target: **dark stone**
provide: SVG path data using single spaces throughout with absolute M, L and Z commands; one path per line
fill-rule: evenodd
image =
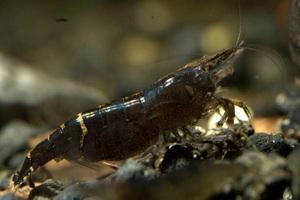
M 229 129 L 209 130 L 208 132 L 199 134 L 199 135 L 192 138 L 186 142 L 173 145 L 171 145 L 163 156 L 163 160 L 159 166 L 161 173 L 170 173 L 175 171 L 188 165 L 193 162 L 198 161 L 212 160 L 224 158 L 229 159 L 233 159 L 240 155 L 245 148 L 245 136 L 249 136 L 254 133 L 254 129 L 249 122 L 242 122 L 238 124 L 234 124 L 233 130 Z
M 36 200 L 43 199 L 55 199 L 59 200 L 64 199 L 78 199 L 78 200 L 92 197 L 99 196 L 99 188 L 106 188 L 105 185 L 108 184 L 119 183 L 138 182 L 143 180 L 146 181 L 155 179 L 158 175 L 156 171 L 141 164 L 132 159 L 128 159 L 120 169 L 114 174 L 101 181 L 97 180 L 89 180 L 89 181 L 76 184 L 72 183 L 67 184 L 57 181 L 49 179 L 42 184 L 32 189 L 29 195 L 28 200 L 32 199 Z M 67 187 L 64 185 L 71 185 Z
M 243 187 L 243 191 L 244 199 L 259 199 L 263 200 L 274 199 L 280 199 L 283 197 L 284 191 L 289 185 L 292 177 L 287 169 L 287 164 L 286 159 L 276 154 L 267 154 L 256 152 L 247 152 L 235 160 L 235 164 L 240 164 L 248 168 L 249 170 L 245 172 L 243 180 L 241 180 Z
M 171 147 L 170 148 L 166 153 L 165 152 L 164 158 L 159 167 L 161 172 L 161 173 L 166 174 L 176 171 L 188 165 L 193 161 L 195 161 L 195 158 L 193 158 L 193 153 L 192 155 L 193 148 L 182 145 L 175 145 Z
M 90 180 L 88 181 L 72 185 L 68 187 L 53 199 L 54 200 L 71 200 L 69 199 L 76 200 L 82 200 L 88 198 L 90 199 L 91 197 L 96 196 L 97 196 L 98 192 L 101 188 L 101 184 L 100 181 L 96 180 Z
M 173 199 L 215 199 L 219 198 L 228 199 L 234 199 L 240 192 L 239 181 L 247 169 L 240 165 L 236 165 L 225 163 L 214 164 L 212 163 L 203 163 L 199 165 L 199 164 L 193 164 L 188 167 L 154 180 L 137 180 L 129 182 L 118 182 L 114 184 L 98 190 L 98 195 L 103 199 L 110 199 L 114 197 L 113 199 L 150 200 L 154 199 L 158 200 Z
M 6 188 L 9 182 L 9 178 L 4 178 L 0 180 L 0 191 L 2 191 L 6 190 Z
M 250 136 L 253 135 L 255 131 L 253 125 L 246 121 L 243 121 L 239 123 L 233 125 L 233 128 L 235 135 L 245 136 L 244 135 Z
M 293 199 L 300 199 L 300 149 L 298 149 L 296 150 L 288 156 L 287 160 L 288 162 L 288 167 L 291 172 L 293 176 L 292 175 L 291 191 L 293 195 Z
M 277 133 L 279 134 L 274 135 L 270 135 L 265 133 L 257 133 L 249 137 L 250 141 L 247 141 L 247 143 L 246 148 L 249 149 L 253 150 L 255 147 L 261 152 L 269 153 L 271 152 L 275 152 L 285 157 L 293 150 L 293 146 L 288 143 L 284 138 L 283 134 Z
M 51 199 L 58 195 L 60 192 L 64 190 L 64 187 L 62 183 L 61 182 L 49 179 L 42 184 L 36 187 L 32 190 L 31 191 L 29 195 L 28 200 L 38 200 L 39 198 L 44 199 Z
M 145 165 L 139 163 L 132 159 L 127 159 L 122 167 L 114 174 L 115 178 L 116 181 L 120 182 L 124 182 L 136 180 L 152 180 L 158 177 L 158 175 L 156 171 L 155 170 L 145 166 Z
M 183 169 L 151 181 L 136 181 L 128 183 L 117 183 L 104 192 L 99 193 L 104 200 L 109 194 L 115 194 L 116 199 L 128 199 L 135 200 L 139 199 L 148 200 L 155 199 L 159 200 L 172 199 L 208 199 L 212 200 L 227 199 L 243 199 L 256 200 L 279 199 L 283 197 L 284 190 L 289 184 L 290 178 L 289 173 L 286 169 L 286 164 L 285 159 L 277 155 L 267 155 L 260 153 L 250 153 L 240 156 L 234 163 L 224 160 L 223 161 L 194 163 Z

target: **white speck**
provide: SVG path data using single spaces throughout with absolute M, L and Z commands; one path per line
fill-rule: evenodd
M 164 85 L 164 87 L 166 87 L 172 84 L 174 79 L 173 77 L 171 78 L 170 78 L 167 80 L 166 81 Z
M 285 119 L 284 121 L 283 119 L 282 125 L 289 125 L 290 124 L 290 120 L 289 119 Z

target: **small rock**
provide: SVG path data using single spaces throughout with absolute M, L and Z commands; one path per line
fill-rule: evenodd
M 293 196 L 289 187 L 287 187 L 284 191 L 283 197 L 282 200 L 293 200 Z
M 188 165 L 194 160 L 193 153 L 192 154 L 193 149 L 192 147 L 188 147 L 183 145 L 172 145 L 166 153 L 165 153 L 163 161 L 161 162 L 159 167 L 162 174 L 168 174 L 184 167 Z
M 12 158 L 13 155 L 27 148 L 27 138 L 30 137 L 34 136 L 37 134 L 37 130 L 29 124 L 22 121 L 12 121 L 0 130 L 0 166 L 6 165 L 8 160 Z
M 155 200 L 175 199 L 204 199 L 235 199 L 240 193 L 239 181 L 247 169 L 240 165 L 236 165 L 221 163 L 217 164 L 207 163 L 194 163 L 196 164 L 183 169 L 151 181 L 133 181 L 129 183 L 119 183 L 110 187 L 109 188 L 110 192 L 101 193 L 103 199 L 107 199 L 104 197 L 111 197 L 108 195 L 114 194 L 115 199 L 127 199 L 136 200 L 141 199 L 146 200 L 157 199 Z
M 64 185 L 69 185 L 58 181 L 52 180 L 51 179 L 46 181 L 42 184 L 38 186 L 31 191 L 28 199 L 40 200 L 53 199 L 57 200 L 66 199 L 82 199 L 91 198 L 99 195 L 99 188 L 103 189 L 108 187 L 113 184 L 118 183 L 127 183 L 133 181 L 141 181 L 152 180 L 159 176 L 156 171 L 145 166 L 139 163 L 132 159 L 128 159 L 120 169 L 114 174 L 101 181 L 97 180 L 91 180 L 84 182 L 73 184 L 67 187 Z
M 3 170 L 1 171 L 0 172 L 0 191 L 2 191 L 6 190 L 7 186 L 9 182 L 9 179 L 11 175 L 11 171 L 9 170 Z
M 64 187 L 62 183 L 58 181 L 49 179 L 51 180 L 48 180 L 44 182 L 44 183 L 36 187 L 32 190 L 31 191 L 29 195 L 28 200 L 32 199 L 37 200 L 42 200 L 51 199 L 56 196 L 62 191 L 64 190 Z
M 284 134 L 288 137 L 294 138 L 298 140 L 299 143 L 300 139 L 300 99 L 298 99 L 298 100 L 294 102 L 293 106 L 292 106 L 286 119 L 284 119 L 281 125 L 281 128 Z
M 233 128 L 235 135 L 238 135 L 243 136 L 244 134 L 248 136 L 249 136 L 253 135 L 255 131 L 253 126 L 247 121 L 242 121 L 242 122 L 234 124 L 233 127 Z
M 4 178 L 0 180 L 0 191 L 2 191 L 6 190 L 6 188 L 9 182 L 9 178 Z
M 72 185 L 68 187 L 54 198 L 52 199 L 57 200 L 65 200 L 74 199 L 78 200 L 85 199 L 89 199 L 93 197 L 97 196 L 98 192 L 102 187 L 103 189 L 101 182 L 97 180 L 90 180 L 88 181 Z
M 293 149 L 292 145 L 291 145 L 285 141 L 283 134 L 282 134 L 279 133 L 275 135 L 272 135 L 264 133 L 257 133 L 249 137 L 250 141 L 247 141 L 246 149 L 254 149 L 256 147 L 260 152 L 270 153 L 271 152 L 275 152 L 282 156 L 286 157 Z M 252 145 L 255 145 L 255 147 L 254 146 Z
M 157 178 L 158 176 L 157 172 L 153 169 L 146 167 L 146 166 L 139 163 L 132 159 L 127 159 L 122 167 L 114 174 L 115 176 L 116 181 L 121 182 L 125 182 L 133 180 L 141 180 L 139 179 L 146 180 L 151 180 Z
M 4 194 L 1 198 L 0 196 L 0 200 L 23 200 L 23 199 L 19 197 L 12 193 L 6 193 L 8 194 Z
M 164 155 L 164 158 L 159 167 L 162 173 L 169 173 L 177 170 L 184 167 L 197 160 L 212 160 L 224 158 L 231 159 L 235 158 L 241 154 L 245 148 L 245 141 L 244 137 L 245 135 L 249 136 L 253 134 L 254 130 L 252 126 L 249 122 L 242 122 L 234 125 L 233 130 L 224 128 L 217 130 L 211 129 L 198 135 L 191 138 L 185 143 L 181 143 L 170 146 Z
M 293 195 L 293 199 L 300 199 L 300 149 L 297 149 L 297 150 L 290 154 L 287 159 L 288 161 L 288 167 L 292 173 L 292 180 L 291 187 L 291 191 Z
M 246 171 L 242 181 L 241 182 L 244 187 L 243 191 L 245 199 L 261 199 L 265 200 L 272 199 L 278 199 L 282 198 L 285 188 L 289 186 L 291 178 L 290 174 L 287 169 L 287 164 L 286 160 L 282 157 L 275 154 L 266 154 L 254 152 L 246 152 L 235 160 L 235 164 L 236 163 L 247 167 L 252 170 Z

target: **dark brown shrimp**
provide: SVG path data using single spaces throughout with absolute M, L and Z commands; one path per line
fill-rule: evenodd
M 234 104 L 244 109 L 246 114 L 250 116 L 250 112 L 244 103 L 231 100 L 220 97 L 215 94 L 218 82 L 233 71 L 233 63 L 242 51 L 242 46 L 238 43 L 235 47 L 229 48 L 214 54 L 202 56 L 198 59 L 187 64 L 182 68 L 166 76 L 159 80 L 147 89 L 140 92 L 124 98 L 116 100 L 93 109 L 80 113 L 75 117 L 63 124 L 45 140 L 39 144 L 27 154 L 22 169 L 13 175 L 14 189 L 18 187 L 37 169 L 53 159 L 57 161 L 64 159 L 74 162 L 96 162 L 104 160 L 109 161 L 122 160 L 140 154 L 158 142 L 159 136 L 168 137 L 170 132 L 179 137 L 177 133 L 177 129 L 183 129 L 187 130 L 185 126 L 190 125 L 203 118 L 209 113 L 221 107 L 226 111 L 218 124 L 221 125 L 226 122 L 232 122 L 235 116 L 234 109 Z

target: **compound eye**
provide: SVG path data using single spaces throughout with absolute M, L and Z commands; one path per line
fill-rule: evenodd
M 215 68 L 215 64 L 213 62 L 209 62 L 205 64 L 202 66 L 203 71 L 208 72 L 214 69 Z

